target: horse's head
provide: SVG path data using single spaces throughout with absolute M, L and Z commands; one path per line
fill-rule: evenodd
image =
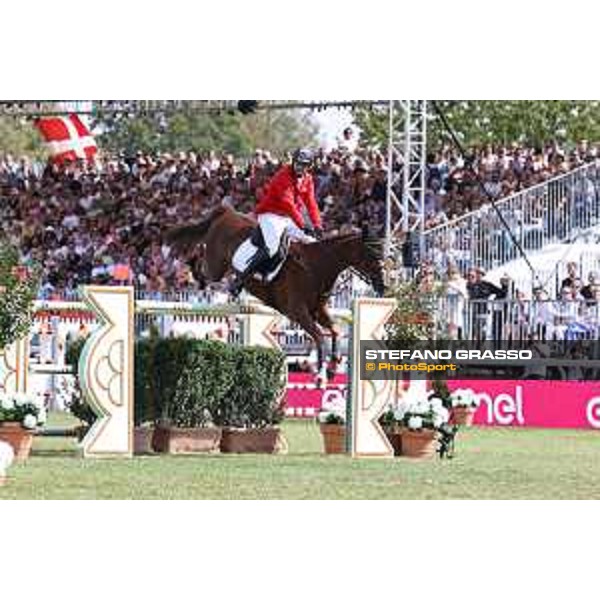
M 352 266 L 373 288 L 376 294 L 380 297 L 384 295 L 385 289 L 383 266 L 383 249 L 382 240 L 368 235 L 363 234 L 357 238 L 355 255 Z

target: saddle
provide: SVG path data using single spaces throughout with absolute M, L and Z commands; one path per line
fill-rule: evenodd
M 252 269 L 253 271 L 252 277 L 265 283 L 273 281 L 277 276 L 283 267 L 290 251 L 290 240 L 287 233 L 283 234 L 277 251 L 274 256 L 269 256 L 263 235 L 260 227 L 255 227 L 249 237 L 241 245 L 236 253 L 245 256 L 248 264 L 255 262 L 256 266 Z
M 278 250 L 273 257 L 269 257 L 262 231 L 258 225 L 252 229 L 250 234 L 238 247 L 234 252 L 232 258 L 232 265 L 239 273 L 250 272 L 250 276 L 264 283 L 272 282 L 278 275 L 288 260 L 292 260 L 303 269 L 307 270 L 300 243 L 292 243 L 287 232 L 282 235 Z

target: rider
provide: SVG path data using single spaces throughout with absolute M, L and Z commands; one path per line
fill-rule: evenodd
M 257 271 L 263 262 L 275 256 L 279 250 L 283 234 L 287 232 L 290 239 L 309 244 L 322 236 L 321 216 L 315 197 L 314 182 L 310 172 L 314 160 L 313 153 L 307 149 L 300 149 L 294 152 L 291 165 L 285 165 L 279 168 L 267 185 L 256 207 L 255 212 L 264 242 L 263 246 L 258 249 L 243 271 L 235 270 L 236 277 L 229 291 L 234 295 L 238 294 L 247 278 Z M 302 208 L 306 208 L 313 226 L 312 235 L 306 234 Z

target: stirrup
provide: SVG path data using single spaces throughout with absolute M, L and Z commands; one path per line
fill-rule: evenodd
M 235 298 L 239 296 L 243 288 L 244 284 L 244 279 L 240 276 L 236 276 L 234 280 L 229 284 L 228 289 L 229 294 Z

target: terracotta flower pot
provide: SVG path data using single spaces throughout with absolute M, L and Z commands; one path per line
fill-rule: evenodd
M 344 454 L 346 451 L 346 426 L 342 424 L 320 424 L 320 430 L 323 437 L 324 447 L 326 454 Z
M 436 453 L 436 431 L 429 429 L 413 430 L 407 428 L 402 430 L 402 456 L 413 458 L 433 458 Z
M 394 456 L 400 456 L 402 453 L 402 443 L 401 430 L 396 427 L 383 427 L 385 433 L 389 441 L 393 448 Z
M 15 456 L 15 461 L 24 461 L 29 457 L 33 441 L 33 431 L 25 428 L 18 422 L 2 422 L 0 425 L 0 439 L 6 442 L 12 446 Z
M 270 427 L 254 429 L 232 428 L 227 427 L 223 429 L 220 447 L 222 453 L 263 453 L 271 454 L 287 452 L 287 442 L 279 427 Z
M 476 410 L 474 407 L 464 407 L 458 406 L 452 408 L 450 418 L 450 424 L 466 426 L 471 426 L 473 423 L 474 417 Z
M 152 447 L 156 452 L 176 454 L 214 453 L 219 452 L 219 447 L 221 439 L 221 428 L 217 427 L 182 428 L 158 426 L 154 429 L 152 440 Z
M 152 442 L 154 434 L 154 427 L 147 427 L 141 426 L 134 428 L 134 454 L 138 455 L 142 454 L 150 454 L 154 453 Z

